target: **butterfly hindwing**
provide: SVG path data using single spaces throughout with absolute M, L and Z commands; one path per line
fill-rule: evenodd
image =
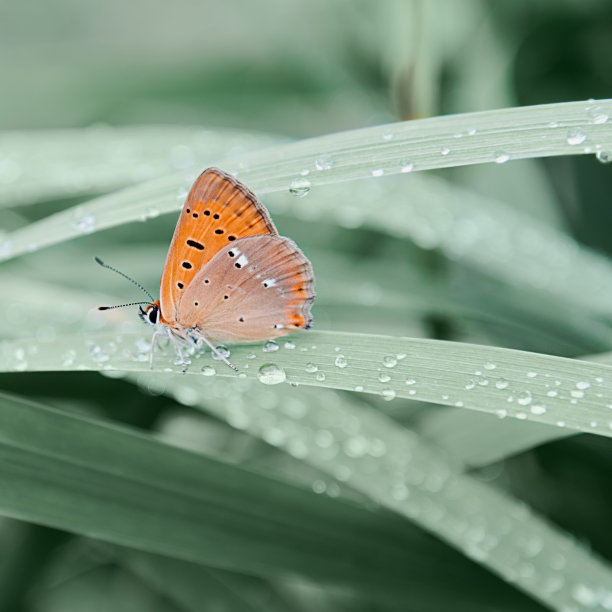
M 314 280 L 311 264 L 298 247 L 290 239 L 274 235 L 261 235 L 241 239 L 224 246 L 196 275 L 184 292 L 178 304 L 177 321 L 180 326 L 200 333 L 210 340 L 229 342 L 247 342 L 280 336 L 311 325 L 310 307 L 315 297 Z
M 160 300 L 162 316 L 169 325 L 175 325 L 177 318 L 177 305 L 196 275 L 221 249 L 245 237 L 267 234 L 279 235 L 269 215 L 253 193 L 231 176 L 217 168 L 209 168 L 199 176 L 189 193 L 176 226 L 163 271 L 160 289 Z

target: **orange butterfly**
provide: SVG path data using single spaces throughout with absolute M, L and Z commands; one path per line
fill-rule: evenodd
M 159 300 L 152 300 L 139 312 L 142 319 L 156 328 L 152 341 L 151 362 L 156 338 L 165 334 L 172 340 L 183 364 L 187 364 L 181 351 L 180 342 L 192 343 L 199 347 L 205 344 L 231 367 L 236 369 L 211 342 L 253 342 L 279 337 L 301 328 L 308 329 L 312 320 L 310 309 L 315 298 L 313 273 L 311 263 L 293 241 L 279 235 L 266 209 L 249 189 L 230 175 L 216 168 L 208 168 L 198 177 L 189 193 L 176 226 L 162 274 Z

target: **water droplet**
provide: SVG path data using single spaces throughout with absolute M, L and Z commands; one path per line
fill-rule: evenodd
M 397 353 L 396 357 L 398 361 L 401 360 L 405 359 L 407 356 L 407 354 L 405 353 Z
M 284 344 L 284 348 L 288 350 L 294 350 L 296 347 L 295 343 L 294 343 L 290 341 L 286 341 Z
M 73 366 L 76 358 L 76 352 L 71 349 L 67 351 L 62 355 L 62 366 L 64 367 L 68 367 Z
M 385 401 L 391 401 L 396 398 L 396 394 L 395 390 L 388 388 L 389 389 L 384 389 L 381 393 L 382 396 Z
M 340 354 L 339 356 L 338 354 L 335 360 L 335 366 L 339 368 L 346 368 L 348 364 L 347 360 L 344 355 Z
M 507 410 L 503 409 L 497 409 L 495 412 L 497 417 L 501 419 L 505 418 L 507 415 Z
M 492 362 L 487 362 L 484 364 L 484 368 L 487 370 L 493 370 L 496 368 L 496 364 Z
M 510 155 L 503 151 L 495 151 L 494 154 L 494 159 L 495 163 L 500 164 L 502 164 L 510 160 Z
M 254 359 L 256 358 L 256 354 L 253 352 L 249 352 L 247 355 L 247 359 Z
M 547 396 L 552 397 L 556 397 L 558 396 L 558 392 L 555 390 L 550 390 L 547 392 Z
M 311 362 L 308 362 L 305 367 L 305 371 L 308 373 L 314 373 L 318 371 L 318 366 Z
M 331 155 L 328 154 L 324 154 L 320 156 L 315 160 L 315 166 L 317 170 L 330 170 L 333 166 L 333 161 Z
M 311 188 L 311 184 L 309 180 L 305 178 L 296 178 L 291 182 L 289 190 L 290 194 L 296 197 L 304 197 L 309 193 Z
M 526 406 L 530 404 L 532 400 L 532 396 L 530 391 L 526 390 L 525 390 L 518 393 L 516 399 L 518 404 L 522 406 Z
M 533 415 L 541 415 L 546 413 L 546 406 L 543 404 L 536 403 L 531 405 L 530 409 Z
M 216 348 L 219 354 L 212 352 L 212 358 L 216 360 L 220 360 L 224 357 L 227 359 L 230 355 L 230 351 L 228 347 L 224 345 L 217 345 Z
M 416 384 L 416 380 L 412 378 L 407 378 L 405 382 L 406 385 L 412 385 Z
M 580 399 L 584 397 L 584 391 L 580 390 L 571 390 L 570 393 L 570 395 L 574 398 Z
M 391 379 L 391 377 L 386 373 L 381 371 L 378 376 L 378 380 L 383 383 L 389 382 Z
M 414 164 L 412 161 L 408 160 L 400 160 L 399 164 L 401 173 L 408 173 L 412 172 L 414 168 Z
M 258 370 L 257 376 L 260 382 L 269 385 L 275 385 L 286 381 L 286 373 L 282 368 L 275 364 L 263 364 Z
M 358 392 L 362 392 L 364 391 L 364 387 L 362 385 L 358 385 L 354 387 L 354 391 Z
M 375 177 L 380 177 L 384 175 L 384 169 L 380 168 L 376 168 L 371 171 L 372 176 Z
M 78 219 L 74 223 L 74 227 L 81 232 L 85 234 L 89 234 L 93 232 L 95 228 L 95 223 L 96 221 L 94 215 L 88 215 Z
M 392 356 L 385 356 L 383 359 L 383 365 L 388 368 L 392 368 L 396 366 L 397 365 L 397 361 L 396 357 Z
M 607 111 L 603 107 L 599 106 L 595 106 L 588 109 L 589 123 L 594 124 L 602 124 L 606 123 L 609 119 L 609 115 Z
M 465 384 L 465 388 L 466 390 L 470 390 L 474 389 L 476 385 L 476 381 L 472 379 Z
M 441 155 L 446 156 L 450 153 L 451 149 L 449 147 L 445 146 L 443 147 L 442 147 L 440 151 Z
M 537 372 L 533 371 L 530 371 L 526 374 L 528 378 L 536 378 L 538 376 Z
M 580 381 L 575 383 L 575 385 L 577 389 L 585 390 L 591 387 L 591 384 L 587 381 Z
M 571 128 L 567 133 L 567 143 L 570 145 L 577 145 L 582 144 L 586 140 L 587 136 L 582 132 L 580 128 Z
M 599 162 L 604 163 L 609 163 L 612 159 L 612 153 L 608 151 L 605 151 L 601 150 L 596 153 L 596 158 Z
M 584 584 L 577 584 L 572 591 L 572 596 L 578 603 L 587 608 L 593 608 L 598 607 L 598 600 L 599 598 L 597 592 L 593 589 Z
M 89 347 L 89 353 L 92 359 L 96 362 L 103 362 L 108 361 L 111 357 L 98 345 L 94 344 Z
M 213 376 L 216 374 L 216 370 L 211 366 L 207 365 L 203 366 L 201 370 L 203 375 L 206 376 Z
M 264 352 L 274 352 L 280 349 L 279 345 L 276 342 L 272 341 L 268 341 L 263 345 L 262 350 Z
M 317 381 L 321 382 L 325 381 L 326 377 L 324 373 L 322 372 L 317 372 L 315 377 Z
M 325 493 L 327 487 L 325 482 L 322 480 L 315 480 L 312 484 L 312 489 L 314 493 L 320 494 Z
M 393 139 L 393 133 L 389 132 L 384 132 L 382 135 L 383 140 L 388 141 Z

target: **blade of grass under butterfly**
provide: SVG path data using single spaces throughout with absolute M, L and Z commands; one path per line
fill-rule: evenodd
M 232 346 L 230 358 L 242 375 L 272 385 L 285 382 L 379 394 L 387 400 L 399 397 L 492 413 L 501 418 L 509 417 L 612 437 L 610 409 L 612 402 L 612 366 L 509 349 L 454 342 L 335 332 L 310 331 L 287 339 L 260 345 Z M 67 335 L 53 339 L 7 341 L 0 344 L 0 371 L 9 372 L 21 371 L 98 370 L 149 371 L 150 343 L 140 334 L 101 334 Z M 194 360 L 185 373 L 199 375 L 237 376 L 233 371 L 206 356 Z M 172 346 L 155 352 L 154 369 L 160 372 L 180 371 Z
M 290 190 L 298 195 L 306 194 L 312 186 L 413 171 L 490 162 L 504 162 L 514 158 L 577 154 L 595 154 L 606 159 L 612 149 L 612 123 L 608 119 L 612 111 L 612 102 L 607 99 L 594 102 L 577 102 L 505 109 L 417 120 L 334 134 L 270 148 L 236 158 L 217 161 L 227 171 L 236 175 L 258 194 Z M 166 177 L 95 200 L 52 216 L 6 236 L 0 243 L 0 259 L 5 259 L 109 227 L 179 209 L 184 198 L 176 195 L 187 190 L 193 177 L 186 179 L 178 175 Z

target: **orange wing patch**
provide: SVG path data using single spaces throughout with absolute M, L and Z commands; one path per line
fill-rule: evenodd
M 199 270 L 221 249 L 231 242 L 245 237 L 268 234 L 279 235 L 268 213 L 253 193 L 231 176 L 216 168 L 209 168 L 200 175 L 192 187 L 178 220 L 163 270 L 160 288 L 161 315 L 172 327 L 176 322 L 176 308 L 182 294 Z

